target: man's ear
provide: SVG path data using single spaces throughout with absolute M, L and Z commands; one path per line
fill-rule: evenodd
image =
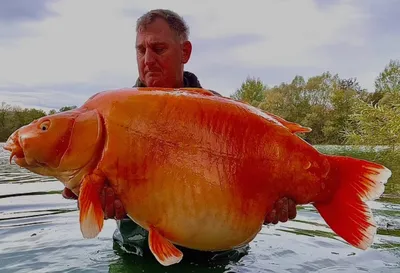
M 185 64 L 189 61 L 191 55 L 192 49 L 192 45 L 190 41 L 185 41 L 184 43 L 183 41 L 182 48 L 183 53 L 182 56 L 182 63 Z

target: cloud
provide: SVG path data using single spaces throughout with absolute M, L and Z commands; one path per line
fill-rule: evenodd
M 59 109 L 64 106 L 80 105 L 88 99 L 90 95 L 100 91 L 119 87 L 115 85 L 79 83 L 67 83 L 65 84 L 58 84 L 30 86 L 18 84 L 19 85 L 0 86 L 0 93 L 7 103 L 13 105 L 34 107 L 48 111 L 52 109 Z
M 375 79 L 388 63 L 390 59 L 400 59 L 400 49 L 398 46 L 400 43 L 400 32 L 397 26 L 400 22 L 398 15 L 398 10 L 400 10 L 400 1 L 396 0 L 380 1 L 369 0 L 363 1 L 354 1 L 362 7 L 365 13 L 368 14 L 368 19 L 362 23 L 364 29 L 362 32 L 364 43 L 357 45 L 347 45 L 344 43 L 339 43 L 319 49 L 326 55 L 330 54 L 334 56 L 325 62 L 326 67 L 333 71 L 338 71 L 342 75 L 346 77 L 356 77 L 362 84 L 365 87 L 372 91 Z M 355 32 L 355 28 L 350 30 Z
M 194 50 L 190 61 L 186 68 L 198 75 L 203 86 L 227 95 L 232 94 L 248 76 L 260 77 L 266 84 L 278 84 L 283 81 L 291 81 L 295 75 L 312 76 L 328 70 L 345 77 L 357 77 L 363 86 L 371 88 L 375 78 L 391 58 L 400 58 L 399 31 L 396 27 L 400 21 L 395 11 L 400 9 L 399 1 L 324 0 L 255 0 L 232 2 L 227 0 L 215 1 L 172 1 L 85 0 L 53 1 L 49 0 L 31 1 L 1 1 L 0 12 L 0 59 L 0 101 L 13 102 L 28 106 L 34 105 L 49 109 L 73 104 L 78 105 L 94 93 L 106 89 L 132 86 L 138 76 L 134 46 L 136 19 L 151 8 L 166 8 L 174 10 L 183 16 L 190 26 Z
M 56 14 L 47 7 L 50 2 L 54 2 L 54 0 L 37 0 L 33 1 L 19 0 L 13 0 L 11 1 L 0 1 L 0 22 L 12 23 L 16 23 L 24 21 L 37 21 L 41 20 L 46 17 L 51 16 Z
M 14 45 L 15 40 L 20 37 L 27 36 L 35 36 L 35 29 L 30 24 L 40 21 L 52 16 L 56 16 L 57 14 L 49 8 L 49 4 L 56 1 L 54 0 L 38 0 L 34 1 L 16 0 L 11 1 L 0 1 L 0 40 L 4 47 L 7 42 L 7 45 Z
M 218 3 L 209 1 L 184 4 L 180 1 L 169 1 L 167 5 L 159 0 L 151 3 L 141 2 L 142 7 L 148 6 L 149 8 L 164 7 L 170 7 L 184 15 L 188 13 L 192 31 L 192 39 L 223 39 L 227 37 L 242 35 L 250 35 L 263 38 L 250 44 L 246 43 L 239 47 L 229 46 L 222 52 L 214 52 L 220 56 L 223 55 L 228 62 L 235 63 L 248 64 L 254 66 L 287 66 L 322 65 L 327 56 L 312 57 L 313 51 L 317 48 L 338 43 L 344 43 L 350 45 L 359 45 L 364 42 L 362 25 L 368 18 L 362 6 L 353 5 L 353 1 L 336 1 L 335 6 L 331 3 L 330 7 L 322 8 L 313 0 L 305 0 L 301 1 L 293 0 L 280 1 L 272 0 L 254 1 L 239 1 L 230 9 L 226 8 L 228 2 L 222 1 Z M 216 57 L 215 62 L 220 62 Z

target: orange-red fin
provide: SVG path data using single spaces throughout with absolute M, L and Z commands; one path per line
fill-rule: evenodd
M 178 263 L 183 259 L 183 253 L 178 249 L 169 241 L 165 238 L 154 228 L 150 226 L 149 233 L 149 246 L 151 251 L 161 265 L 167 266 Z
M 307 127 L 304 127 L 298 124 L 286 121 L 286 123 L 282 123 L 293 133 L 307 133 L 312 131 L 312 129 Z
M 84 238 L 93 238 L 97 236 L 103 228 L 104 216 L 103 210 L 101 205 L 100 192 L 104 185 L 105 179 L 99 176 L 94 174 L 90 174 L 85 176 L 82 182 L 80 191 L 79 195 L 80 217 L 80 226 L 82 234 Z
M 268 115 L 269 115 L 274 118 L 281 123 L 286 127 L 293 133 L 307 133 L 312 131 L 312 129 L 308 127 L 304 127 L 296 123 L 287 121 L 288 120 L 283 119 L 283 118 L 268 112 L 264 111 L 263 112 Z
M 339 185 L 337 190 L 333 194 L 332 199 L 327 203 L 315 203 L 314 205 L 331 229 L 350 244 L 360 249 L 366 250 L 373 242 L 377 229 L 371 210 L 365 202 L 379 198 L 384 193 L 384 185 L 391 176 L 391 171 L 385 167 L 381 165 L 363 160 L 340 156 L 327 156 L 331 165 L 331 173 L 337 177 Z

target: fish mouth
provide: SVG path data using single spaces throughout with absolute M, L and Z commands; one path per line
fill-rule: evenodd
M 25 160 L 25 155 L 23 150 L 18 140 L 18 138 L 17 134 L 14 134 L 10 136 L 10 137 L 7 141 L 3 149 L 8 151 L 12 153 L 11 154 L 9 160 L 10 164 L 12 164 L 12 160 L 14 159 L 15 163 L 22 166 Z

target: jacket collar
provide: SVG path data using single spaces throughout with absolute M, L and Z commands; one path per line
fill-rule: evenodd
M 184 71 L 183 76 L 184 83 L 184 87 L 198 88 L 202 88 L 202 87 L 196 75 L 195 74 L 188 71 Z M 132 87 L 146 87 L 146 85 L 138 78 L 136 81 L 135 85 Z

